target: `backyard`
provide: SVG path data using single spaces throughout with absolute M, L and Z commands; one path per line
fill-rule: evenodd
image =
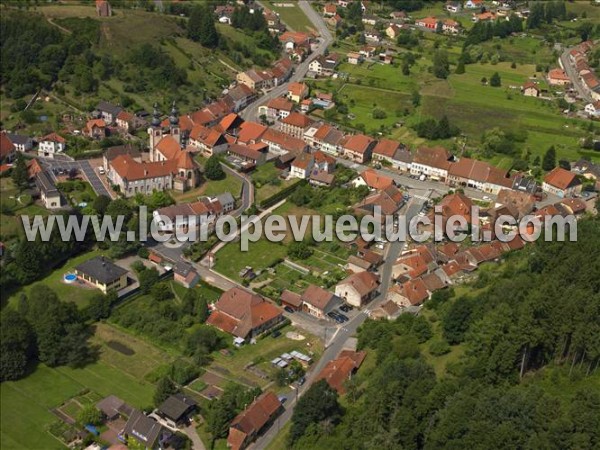
M 257 167 L 252 173 L 251 178 L 255 186 L 255 199 L 258 204 L 286 188 L 298 182 L 300 180 L 296 178 L 288 180 L 282 180 L 280 177 L 281 170 L 277 168 L 273 162 L 269 162 Z

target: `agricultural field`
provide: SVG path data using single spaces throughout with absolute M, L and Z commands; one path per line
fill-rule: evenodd
M 310 32 L 314 31 L 312 24 L 308 18 L 300 8 L 295 3 L 295 1 L 288 1 L 284 0 L 280 1 L 276 0 L 266 0 L 262 2 L 264 6 L 279 14 L 280 20 L 286 24 L 289 29 L 301 32 Z

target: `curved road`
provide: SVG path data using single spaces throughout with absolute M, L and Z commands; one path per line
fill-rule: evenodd
M 326 25 L 319 15 L 317 14 L 306 0 L 299 0 L 298 5 L 313 24 L 320 34 L 320 39 L 317 48 L 309 55 L 307 59 L 298 65 L 288 81 L 274 88 L 264 95 L 260 97 L 245 108 L 239 115 L 246 121 L 257 121 L 259 116 L 258 113 L 258 107 L 273 99 L 281 96 L 287 93 L 287 85 L 291 82 L 296 82 L 302 80 L 308 71 L 308 67 L 311 61 L 323 54 L 326 48 L 333 42 L 333 38 Z

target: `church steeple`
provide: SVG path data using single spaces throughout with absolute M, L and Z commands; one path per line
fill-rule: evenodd
M 160 112 L 158 109 L 158 104 L 154 102 L 153 108 L 153 112 L 152 117 L 153 115 L 152 121 L 151 123 L 153 127 L 160 127 L 161 122 L 160 117 Z
M 175 100 L 174 102 L 173 100 L 171 112 L 169 119 L 169 120 L 171 127 L 178 126 L 179 126 L 179 112 L 176 106 Z

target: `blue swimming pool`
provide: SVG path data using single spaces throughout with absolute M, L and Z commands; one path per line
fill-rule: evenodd
M 77 277 L 76 275 L 71 273 L 66 273 L 63 278 L 66 283 L 73 283 L 75 280 L 76 282 Z

